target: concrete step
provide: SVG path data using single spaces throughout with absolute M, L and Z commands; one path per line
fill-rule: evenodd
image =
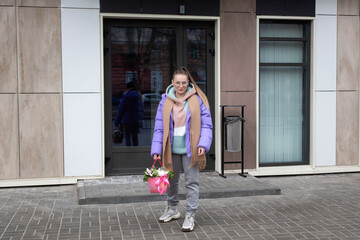
M 138 202 L 161 201 L 166 201 L 166 194 L 150 194 L 148 182 L 143 182 L 143 175 L 131 175 L 129 176 L 118 176 L 108 177 L 101 179 L 79 180 L 77 185 L 79 204 L 107 204 L 130 203 Z M 199 182 L 200 190 L 199 199 L 222 198 L 238 197 L 245 196 L 272 195 L 281 195 L 281 189 L 272 185 L 266 182 L 266 178 L 261 179 L 248 175 L 244 178 L 238 174 L 226 174 L 227 178 L 221 178 L 217 172 L 201 172 L 199 175 Z M 179 199 L 182 200 L 186 199 L 186 191 L 184 181 L 184 174 L 181 173 L 179 185 Z

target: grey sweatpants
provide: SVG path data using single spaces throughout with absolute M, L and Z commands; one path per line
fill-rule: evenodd
M 198 205 L 199 193 L 199 187 L 198 178 L 199 170 L 197 166 L 190 168 L 189 167 L 191 163 L 191 159 L 185 154 L 181 155 L 177 154 L 172 154 L 172 159 L 173 169 L 175 174 L 174 178 L 170 182 L 170 187 L 167 191 L 167 197 L 168 205 L 171 207 L 177 206 L 179 202 L 178 195 L 178 186 L 180 175 L 181 167 L 183 167 L 185 175 L 185 185 L 187 192 L 186 202 L 187 204 L 186 211 L 189 213 L 195 213 L 197 209 Z

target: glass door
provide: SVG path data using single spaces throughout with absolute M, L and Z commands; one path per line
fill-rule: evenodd
M 207 96 L 210 104 L 210 109 L 214 127 L 215 125 L 214 119 L 215 119 L 214 109 L 215 99 L 215 91 L 214 87 L 215 79 L 215 63 L 214 59 L 215 55 L 215 36 L 213 23 L 209 22 L 192 22 L 190 23 L 184 23 L 182 28 L 184 49 L 182 52 L 183 54 L 184 64 L 188 69 L 197 84 Z M 213 130 L 213 143 L 207 155 L 207 161 L 206 170 L 215 170 L 215 135 Z
M 105 125 L 106 175 L 133 174 L 141 174 L 145 168 L 151 165 L 150 149 L 153 133 L 154 121 L 158 105 L 162 95 L 171 81 L 172 74 L 177 67 L 187 65 L 195 79 L 205 92 L 209 91 L 207 76 L 211 74 L 206 67 L 209 60 L 207 54 L 208 43 L 207 38 L 207 29 L 187 28 L 182 22 L 140 21 L 106 20 L 104 24 L 105 94 Z M 213 169 L 213 164 L 209 164 L 208 169 Z

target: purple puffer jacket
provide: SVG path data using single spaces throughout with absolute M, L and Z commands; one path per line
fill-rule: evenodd
M 212 130 L 213 126 L 210 112 L 205 105 L 199 96 L 196 94 L 199 100 L 201 113 L 201 126 L 200 137 L 198 147 L 203 147 L 207 153 L 209 151 L 212 141 Z M 155 121 L 154 133 L 152 142 L 151 151 L 151 156 L 158 154 L 162 155 L 163 137 L 163 105 L 166 98 L 166 94 L 163 94 L 157 110 Z M 190 136 L 189 128 L 190 124 L 191 114 L 188 107 L 187 111 L 186 128 L 186 137 L 185 135 L 186 141 L 187 155 L 190 159 L 191 155 Z M 173 122 L 172 112 L 171 112 L 169 124 L 170 141 L 172 145 L 174 131 Z

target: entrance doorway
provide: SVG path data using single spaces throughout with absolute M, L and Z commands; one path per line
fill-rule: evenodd
M 186 66 L 199 86 L 206 94 L 210 103 L 213 122 L 214 127 L 214 72 L 215 56 L 214 48 L 215 38 L 213 22 L 193 21 L 154 21 L 132 20 L 104 19 L 104 50 L 105 132 L 105 170 L 107 175 L 142 174 L 145 168 L 151 166 L 152 162 L 150 151 L 157 108 L 162 95 L 171 82 L 172 74 L 177 67 Z M 215 170 L 215 154 L 213 146 L 207 154 L 207 165 L 205 170 Z M 123 105 L 131 102 L 131 106 L 126 106 L 127 109 L 131 109 L 127 116 L 120 114 L 124 119 L 116 118 L 118 112 L 122 112 Z M 113 137 L 122 130 L 124 134 L 122 141 Z M 130 96 L 139 101 L 123 101 Z M 125 124 L 116 126 L 115 121 Z

